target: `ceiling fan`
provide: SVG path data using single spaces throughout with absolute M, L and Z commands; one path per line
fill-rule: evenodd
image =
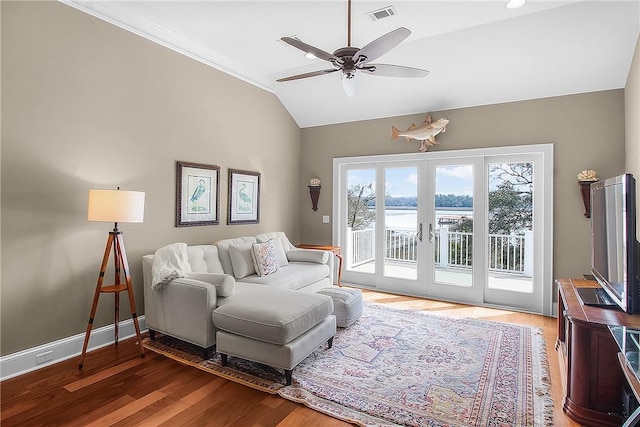
M 344 90 L 349 97 L 355 96 L 357 89 L 357 71 L 373 75 L 392 77 L 423 77 L 429 74 L 427 70 L 420 69 L 403 66 L 386 64 L 374 64 L 370 62 L 380 57 L 398 45 L 412 33 L 408 29 L 401 27 L 386 34 L 371 42 L 362 48 L 351 47 L 351 0 L 348 0 L 348 24 L 347 47 L 343 47 L 336 50 L 332 54 L 303 42 L 296 38 L 288 37 L 281 37 L 282 41 L 305 52 L 309 55 L 322 59 L 331 63 L 333 68 L 304 73 L 275 80 L 278 82 L 282 82 L 318 76 L 341 71 Z

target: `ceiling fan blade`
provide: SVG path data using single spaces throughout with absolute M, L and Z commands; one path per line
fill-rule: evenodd
M 288 44 L 316 57 L 330 62 L 341 62 L 337 57 L 331 54 L 320 49 L 303 42 L 297 39 L 289 37 L 282 37 L 281 40 Z
M 408 37 L 412 33 L 407 28 L 401 27 L 386 34 L 371 42 L 356 52 L 352 58 L 355 63 L 361 62 L 362 63 L 366 63 L 376 59 L 383 55 L 395 47 Z M 365 60 L 361 58 L 365 56 Z
M 326 69 L 324 70 L 320 70 L 301 74 L 287 77 L 275 80 L 277 81 L 275 82 L 282 82 L 301 79 L 318 76 L 331 73 L 338 71 L 338 69 Z
M 403 66 L 384 64 L 368 64 L 362 68 L 358 68 L 359 70 L 372 75 L 391 77 L 424 77 L 428 75 L 429 71 L 421 69 Z

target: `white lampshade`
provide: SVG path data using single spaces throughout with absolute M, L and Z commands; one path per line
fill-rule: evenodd
M 110 190 L 96 190 L 92 189 L 89 193 L 88 208 L 88 221 L 121 222 L 143 222 L 144 210 L 145 193 L 136 191 Z

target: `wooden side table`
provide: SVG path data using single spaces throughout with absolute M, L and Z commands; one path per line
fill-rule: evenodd
M 295 246 L 298 248 L 305 249 L 311 249 L 328 251 L 333 253 L 337 257 L 339 261 L 338 276 L 338 283 L 337 281 L 338 286 L 342 287 L 341 279 L 343 262 L 343 258 L 341 254 L 341 248 L 337 246 L 324 245 L 308 244 L 300 244 Z

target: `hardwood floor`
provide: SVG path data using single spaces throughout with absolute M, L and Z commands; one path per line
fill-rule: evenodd
M 167 426 L 276 426 L 283 427 L 316 426 L 347 426 L 348 424 L 307 408 L 302 405 L 240 385 L 147 351 L 141 359 L 135 338 L 91 352 L 87 355 L 82 372 L 77 369 L 78 357 L 0 383 L 1 404 L 0 421 L 1 426 L 35 426 L 39 425 L 98 426 L 160 425 Z M 562 386 L 554 344 L 556 339 L 556 319 L 529 314 L 449 303 L 368 291 L 363 291 L 364 300 L 442 314 L 530 325 L 542 328 L 546 341 L 555 407 L 555 426 L 578 426 L 561 411 Z

